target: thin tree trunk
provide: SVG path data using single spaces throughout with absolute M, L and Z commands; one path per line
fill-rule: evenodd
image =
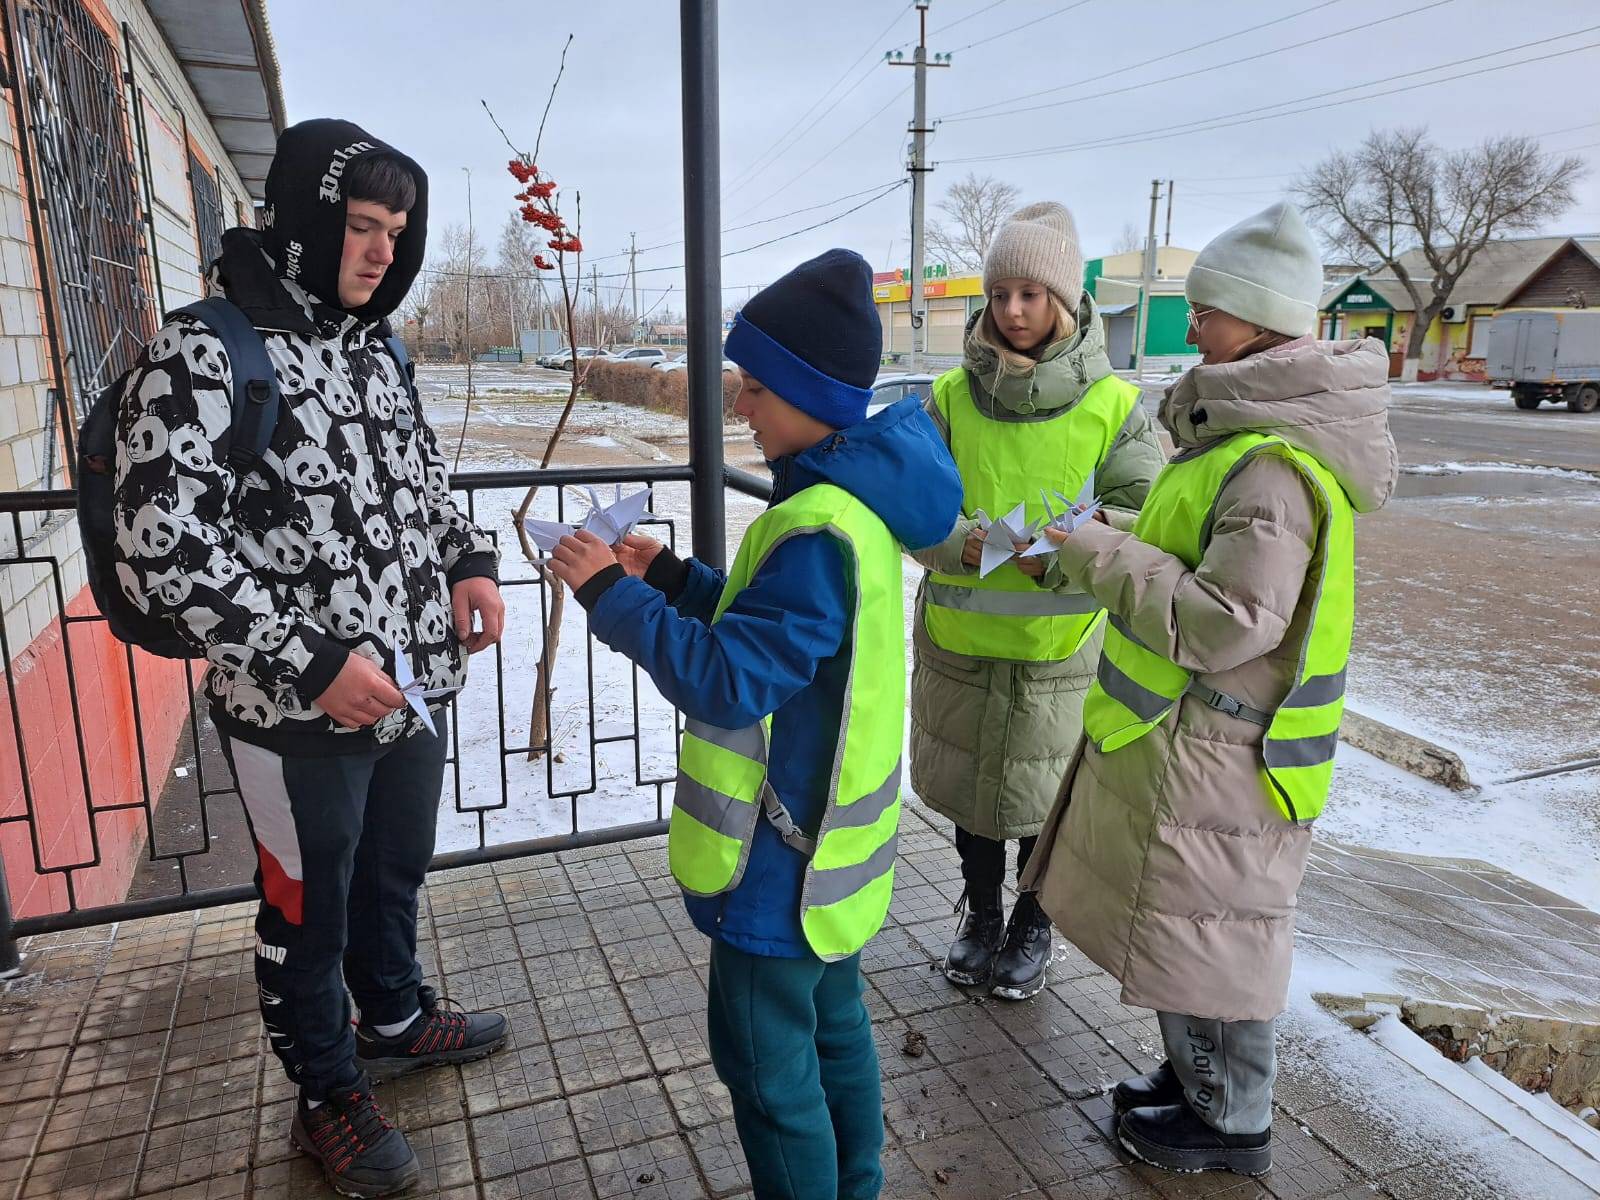
M 530 722 L 528 761 L 537 761 L 546 746 L 553 748 L 551 741 L 554 667 L 559 647 L 561 622 L 564 612 L 565 586 L 543 563 L 523 527 L 523 520 L 530 512 L 539 490 L 539 484 L 529 488 L 512 519 L 525 557 L 536 566 L 542 581 L 550 588 L 552 597 L 543 634 L 542 652 L 537 667 Z M 567 424 L 588 371 L 587 362 L 580 372 L 576 351 L 574 306 L 562 256 L 558 260 L 561 278 L 569 346 L 573 354 L 569 395 L 557 423 L 548 440 L 539 464 L 540 470 L 547 469 Z

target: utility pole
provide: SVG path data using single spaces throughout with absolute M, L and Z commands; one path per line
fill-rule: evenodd
M 636 271 L 636 237 L 635 233 L 630 233 L 630 282 L 632 290 L 633 325 L 633 340 L 636 345 L 640 335 L 640 315 Z
M 597 267 L 591 266 L 591 299 L 593 318 L 593 337 L 594 349 L 598 351 L 605 348 L 601 345 L 601 319 L 598 283 Z
M 472 272 L 475 247 L 472 204 L 471 171 L 469 167 L 462 167 L 467 179 L 468 234 L 466 254 L 465 313 L 465 341 L 467 357 L 467 394 L 466 405 L 469 412 L 474 396 L 474 356 L 472 342 Z
M 1168 179 L 1167 183 L 1165 236 L 1163 244 L 1167 246 L 1171 245 L 1171 236 L 1173 201 L 1173 197 L 1175 189 L 1175 180 Z
M 1156 226 L 1161 184 L 1161 180 L 1152 180 L 1148 232 L 1145 248 L 1135 340 L 1134 369 L 1136 376 L 1142 377 L 1149 316 L 1150 294 L 1156 274 Z
M 925 176 L 934 170 L 926 161 L 926 135 L 931 131 L 926 116 L 926 71 L 929 66 L 950 67 L 950 54 L 936 54 L 931 64 L 928 59 L 926 40 L 926 21 L 930 0 L 916 0 L 919 23 L 919 37 L 912 61 L 908 64 L 899 50 L 885 55 L 891 66 L 910 66 L 914 68 L 914 114 L 909 130 L 913 137 L 910 159 L 907 168 L 912 186 L 910 293 L 911 344 L 909 366 L 912 371 L 919 370 L 925 342 L 924 245 Z

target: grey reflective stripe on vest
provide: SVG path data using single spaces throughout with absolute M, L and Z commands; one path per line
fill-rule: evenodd
M 685 732 L 705 742 L 712 744 L 765 766 L 768 758 L 766 731 L 760 722 L 735 730 L 723 729 L 695 719 L 686 719 Z
M 1014 592 L 975 588 L 929 580 L 927 587 L 927 598 L 930 602 L 951 610 L 989 615 L 1035 617 L 1090 615 L 1099 611 L 1100 604 L 1086 593 L 1059 593 L 1042 589 L 1029 592 Z
M 1107 617 L 1108 623 L 1122 636 L 1129 641 L 1143 648 L 1148 649 L 1144 644 L 1133 632 L 1130 625 L 1123 619 L 1115 613 L 1108 612 Z
M 860 828 L 872 825 L 890 808 L 899 795 L 902 771 L 902 761 L 897 761 L 884 782 L 875 789 L 849 805 L 836 804 L 828 822 L 827 833 L 843 828 Z
M 1333 760 L 1340 736 L 1336 732 L 1310 737 L 1286 739 L 1274 739 L 1269 737 L 1264 744 L 1264 760 L 1269 767 L 1288 768 L 1316 766 Z
M 875 851 L 865 862 L 833 868 L 819 869 L 813 867 L 805 895 L 807 906 L 827 906 L 849 898 L 892 869 L 897 853 L 897 832 Z
M 1176 702 L 1146 688 L 1116 666 L 1107 654 L 1102 654 L 1097 670 L 1097 682 L 1106 693 L 1136 715 L 1143 722 L 1156 720 Z
M 706 786 L 680 770 L 677 778 L 674 796 L 674 807 L 681 810 L 701 824 L 726 837 L 741 840 L 746 837 L 752 825 L 756 805 L 744 802 Z
M 1281 707 L 1288 708 L 1313 708 L 1332 703 L 1342 698 L 1345 692 L 1346 671 L 1342 670 L 1335 674 L 1310 677 L 1290 692 Z

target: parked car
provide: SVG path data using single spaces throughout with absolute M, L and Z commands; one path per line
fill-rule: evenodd
M 651 364 L 653 369 L 663 371 L 669 371 L 686 365 L 686 354 L 681 354 L 667 356 L 660 360 Z
M 657 348 L 635 347 L 619 347 L 605 356 L 610 360 L 632 362 L 644 365 L 653 365 L 666 360 L 668 356 L 664 350 Z
M 657 370 L 672 371 L 686 370 L 688 365 L 687 355 L 682 355 L 676 359 L 655 365 Z M 722 361 L 722 372 L 738 371 L 738 365 L 725 357 Z
M 576 358 L 583 359 L 605 356 L 602 350 L 591 347 L 578 347 Z M 572 370 L 572 357 L 570 352 L 564 352 L 554 364 L 556 369 L 567 370 Z
M 1495 316 L 1490 326 L 1486 373 L 1491 384 L 1510 387 L 1517 409 L 1536 410 L 1543 401 L 1564 401 L 1571 412 L 1591 413 L 1600 408 L 1600 311 L 1512 311 Z
M 927 374 L 913 374 L 908 373 L 880 377 L 872 386 L 873 395 L 868 404 L 869 413 L 885 407 L 911 395 L 917 396 L 919 401 L 926 402 L 931 396 L 935 376 Z

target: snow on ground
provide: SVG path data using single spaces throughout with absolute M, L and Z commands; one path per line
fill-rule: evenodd
M 1407 383 L 1391 382 L 1391 391 L 1396 400 L 1403 402 L 1412 398 L 1493 402 L 1511 404 L 1511 392 L 1507 389 L 1490 387 L 1486 384 L 1467 381 L 1434 381 L 1430 382 Z
M 1464 751 L 1470 775 L 1480 786 L 1476 793 L 1463 795 L 1421 779 L 1347 745 L 1338 747 L 1332 795 L 1316 828 L 1329 838 L 1374 849 L 1489 862 L 1599 912 L 1600 905 L 1600 768 L 1518 782 L 1499 782 L 1516 773 L 1490 755 Z M 1370 714 L 1402 728 L 1416 725 L 1401 714 L 1379 711 Z
M 1592 473 L 1550 466 L 1505 462 L 1463 462 L 1451 461 L 1436 463 L 1404 463 L 1400 468 L 1402 474 L 1422 476 L 1448 476 L 1478 473 L 1498 473 L 1527 474 L 1589 482 L 1595 481 Z
M 475 399 L 492 400 L 505 396 L 523 394 L 568 394 L 570 378 L 563 373 L 544 370 L 518 364 L 473 364 L 472 383 Z M 416 367 L 416 382 L 419 394 L 429 402 L 448 396 L 462 397 L 467 393 L 468 370 L 465 364 L 427 363 Z

